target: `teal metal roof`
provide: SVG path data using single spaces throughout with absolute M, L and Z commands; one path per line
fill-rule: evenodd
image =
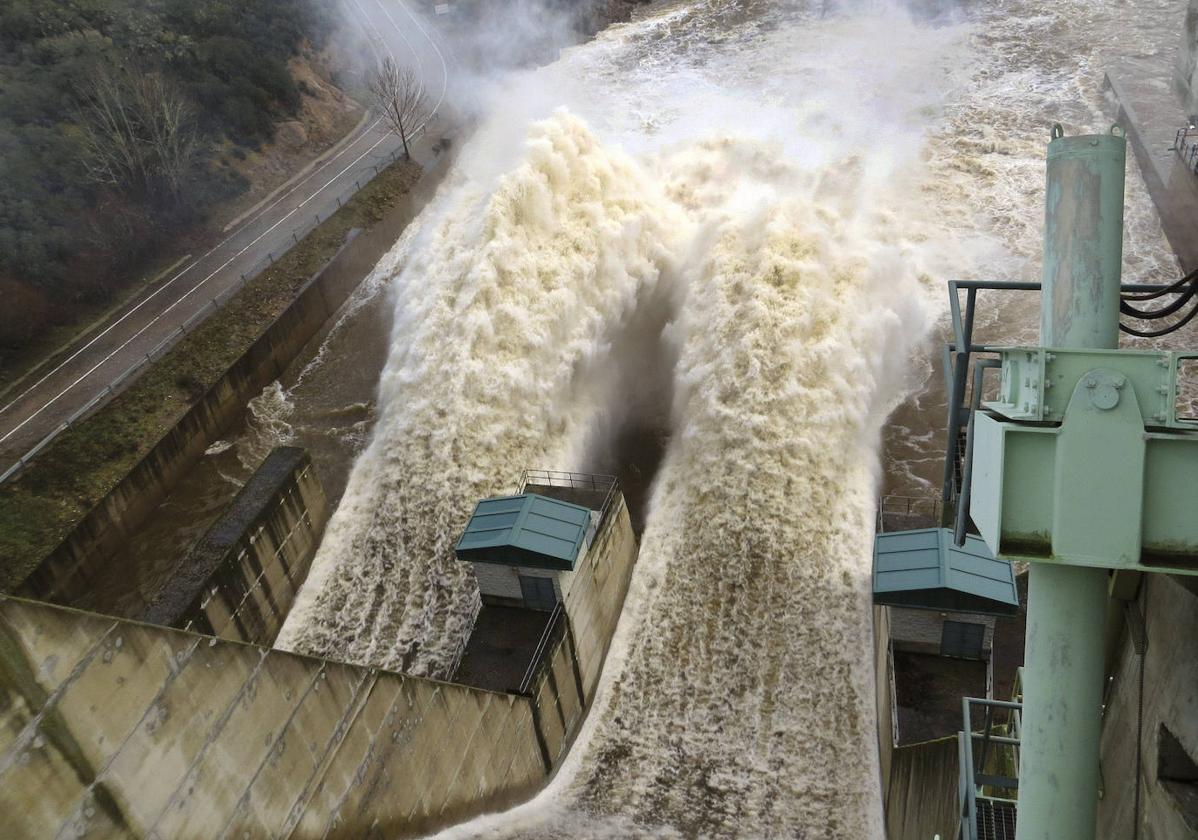
M 980 537 L 969 535 L 962 547 L 954 546 L 951 530 L 932 528 L 879 534 L 875 539 L 873 580 L 874 602 L 882 605 L 988 614 L 1014 614 L 1018 612 L 1019 602 L 1013 569 L 1009 561 L 995 558 Z
M 486 499 L 478 503 L 455 549 L 458 559 L 468 561 L 571 571 L 583 545 L 590 522 L 589 508 L 526 492 L 520 495 Z

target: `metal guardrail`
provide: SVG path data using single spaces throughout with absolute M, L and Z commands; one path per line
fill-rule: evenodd
M 270 252 L 241 275 L 238 281 L 210 298 L 203 306 L 150 350 L 123 371 L 85 404 L 47 434 L 0 475 L 0 484 L 6 483 L 26 468 L 31 461 L 58 436 L 88 416 L 104 402 L 122 392 L 141 370 L 168 354 L 182 338 L 189 334 L 274 263 L 275 253 Z M 314 213 L 292 231 L 293 246 L 331 216 Z M 338 209 L 362 188 L 361 180 L 335 197 Z M 196 286 L 178 298 L 172 306 L 190 297 Z M 376 175 L 385 167 L 385 163 L 372 165 Z M 392 162 L 398 160 L 397 153 L 393 150 L 390 155 Z M 316 277 L 312 277 L 297 294 L 301 293 Z
M 534 469 L 526 469 L 522 474 L 518 487 L 517 493 L 524 493 L 528 484 L 607 492 L 599 510 L 600 516 L 597 531 L 604 526 L 613 501 L 619 490 L 618 479 L 613 475 Z
M 524 674 L 518 690 L 519 694 L 527 694 L 530 686 L 540 667 L 561 620 L 564 616 L 564 604 L 560 600 L 551 613 Z
M 1176 152 L 1189 170 L 1198 176 L 1198 129 L 1188 123 L 1176 131 L 1174 144 L 1170 149 Z
M 206 307 L 194 314 L 175 332 L 166 338 L 147 354 L 144 360 L 139 360 L 124 371 L 83 406 L 43 438 L 0 475 L 0 484 L 7 482 L 25 468 L 32 459 L 60 434 L 85 417 L 101 403 L 115 394 L 139 370 L 167 352 L 200 321 L 208 317 Z M 422 34 L 438 57 L 442 67 L 442 84 L 440 93 L 427 118 L 407 135 L 411 140 L 423 132 L 427 135 L 430 123 L 435 119 L 447 94 L 448 70 L 442 50 L 417 17 L 401 1 L 400 6 Z M 240 275 L 239 282 L 213 297 L 210 302 L 215 312 L 221 298 L 227 301 L 266 267 L 273 264 L 273 253 L 268 251 L 267 260 L 262 260 Z M 313 213 L 313 222 L 305 222 L 292 230 L 293 245 L 322 223 L 319 213 Z M 358 6 L 361 18 L 355 18 L 361 26 L 363 21 L 383 43 L 388 52 L 395 56 L 368 15 Z M 338 208 L 363 187 L 360 180 L 355 180 L 353 189 L 348 188 L 334 198 Z M 202 281 L 177 300 L 173 306 L 191 295 L 205 281 Z M 351 163 L 351 167 L 371 153 L 377 143 Z M 392 163 L 397 160 L 398 149 L 391 149 L 390 156 Z M 380 173 L 380 166 L 375 162 L 373 169 L 376 176 Z M 398 26 L 391 20 L 391 24 L 407 42 Z M 443 146 L 433 150 L 437 155 L 445 150 Z M 348 166 L 337 177 L 349 170 Z
M 888 494 L 881 497 L 877 507 L 876 530 L 882 534 L 885 530 L 884 516 L 888 515 L 899 516 L 924 516 L 938 521 L 941 516 L 942 503 L 940 497 L 932 494 L 925 496 L 910 496 L 898 494 Z
M 1012 701 L 963 697 L 962 704 L 964 727 L 958 734 L 960 840 L 1015 840 L 1022 701 L 1022 668 L 1017 670 Z M 972 713 L 975 706 L 986 709 L 982 732 L 972 732 Z M 1006 720 L 1000 727 L 994 720 L 996 710 L 1006 713 Z M 974 743 L 980 741 L 980 748 L 975 762 Z

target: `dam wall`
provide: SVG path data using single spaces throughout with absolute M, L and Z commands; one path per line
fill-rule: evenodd
M 874 648 L 875 703 L 877 719 L 880 779 L 884 807 L 889 808 L 889 783 L 893 752 L 896 746 L 896 734 L 894 722 L 895 710 L 891 678 L 892 670 L 892 652 L 890 641 L 889 611 L 887 607 L 874 605 L 872 609 Z
M 308 572 L 329 514 L 325 495 L 307 450 L 294 447 L 279 447 L 273 450 L 215 523 L 188 552 L 175 575 L 138 619 L 147 622 L 255 644 L 272 644 Z
M 568 751 L 585 718 L 620 612 L 638 549 L 623 498 L 617 496 L 576 577 L 523 693 L 501 693 L 287 653 L 231 640 L 0 595 L 0 807 L 12 836 L 100 835 L 139 836 L 410 837 L 486 811 L 508 807 L 531 796 L 543 785 Z M 295 479 L 301 496 L 306 455 L 284 448 L 267 459 L 276 500 Z M 279 515 L 273 502 L 258 508 L 283 523 L 302 515 L 297 506 Z M 229 544 L 239 556 L 243 528 Z
M 527 692 L 531 699 L 541 749 L 547 766 L 554 767 L 565 757 L 592 701 L 624 602 L 638 550 L 627 507 L 622 493 L 613 500 L 611 509 L 568 583 L 562 582 L 567 591 L 562 617 L 549 630 L 548 643 Z
M 1137 819 L 1140 837 L 1173 838 L 1198 837 L 1198 658 L 1193 641 L 1198 637 L 1198 578 L 1146 573 L 1142 578 L 1140 595 L 1133 603 L 1143 617 L 1147 643 L 1142 656 L 1135 649 L 1132 634 L 1124 630 L 1105 707 L 1100 760 L 1103 793 L 1098 806 L 1098 840 L 1134 837 Z M 1140 792 L 1139 813 L 1136 798 L 1137 784 Z M 1142 733 L 1142 743 L 1137 747 L 1137 732 Z
M 113 573 L 107 562 L 161 502 L 174 485 L 239 418 L 248 400 L 281 375 L 293 358 L 349 296 L 361 278 L 358 273 L 330 270 L 347 256 L 348 242 L 307 284 L 284 311 L 160 439 L 137 464 L 79 523 L 58 547 L 45 557 L 16 591 L 24 597 L 69 605 L 77 602 L 80 593 L 91 589 L 96 577 Z M 115 612 L 113 605 L 93 604 L 101 612 Z
M 628 509 L 623 495 L 619 494 L 614 499 L 610 510 L 586 553 L 580 560 L 581 568 L 572 573 L 564 603 L 565 611 L 569 618 L 570 636 L 580 671 L 579 676 L 586 704 L 592 699 L 625 599 L 638 551 Z
M 1159 58 L 1124 59 L 1106 68 L 1105 83 L 1114 100 L 1116 122 L 1123 127 L 1161 221 L 1161 226 L 1184 274 L 1198 269 L 1198 175 L 1193 170 L 1189 153 L 1196 136 L 1194 130 L 1178 144 L 1178 132 L 1186 126 L 1188 117 L 1198 116 L 1198 0 L 1189 0 L 1184 16 L 1180 21 L 1181 37 L 1175 60 L 1171 63 Z
M 959 778 L 958 739 L 953 737 L 894 747 L 888 780 L 886 822 L 888 840 L 928 840 L 938 835 L 945 840 L 957 837 L 960 821 L 957 811 Z
M 81 613 L 64 608 L 6 598 L 0 601 L 0 662 L 4 725 L 0 739 L 0 802 L 9 836 L 101 835 L 154 836 L 402 837 L 509 804 L 532 794 L 548 777 L 530 699 L 315 659 L 174 630 Z

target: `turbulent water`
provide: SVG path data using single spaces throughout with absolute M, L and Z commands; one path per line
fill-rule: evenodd
M 1116 29 L 1130 53 L 1150 55 L 1177 3 L 1062 3 L 1047 12 L 1033 4 L 789 4 L 750 2 L 676 2 L 608 32 L 549 67 L 496 85 L 495 106 L 411 235 L 393 251 L 395 323 L 373 439 L 360 457 L 279 646 L 436 677 L 447 675 L 472 624 L 478 592 L 451 550 L 475 499 L 511 488 L 525 467 L 584 468 L 638 415 L 667 418 L 669 442 L 653 486 L 638 566 L 594 710 L 551 789 L 528 806 L 459 828 L 466 835 L 881 837 L 882 821 L 876 750 L 868 576 L 881 421 L 907 393 L 934 404 L 917 357 L 940 312 L 943 282 L 950 277 L 1034 277 L 1047 125 L 1060 120 L 1072 131 L 1104 129 L 1097 64 Z M 1140 186 L 1132 179 L 1129 256 L 1136 280 L 1171 268 Z M 913 481 L 922 481 L 937 441 L 914 423 L 892 443 Z
M 527 465 L 562 462 L 582 430 L 581 385 L 623 316 L 634 309 L 638 293 L 654 284 L 660 272 L 664 231 L 628 159 L 604 152 L 580 122 L 564 117 L 533 130 L 525 161 L 483 199 L 462 186 L 453 206 L 416 251 L 400 279 L 395 350 L 384 371 L 379 402 L 384 408 L 368 451 L 358 464 L 279 645 L 422 674 L 444 674 L 468 633 L 477 597 L 466 568 L 452 561 L 452 546 L 474 501 L 512 483 Z

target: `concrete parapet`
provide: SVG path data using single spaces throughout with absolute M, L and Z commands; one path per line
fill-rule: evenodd
M 531 698 L 539 744 L 546 767 L 552 769 L 565 757 L 589 709 L 624 602 L 638 550 L 624 498 L 619 493 L 612 501 L 612 507 L 576 570 L 562 584 L 566 592 L 563 617 L 548 630 L 552 635 L 527 691 Z
M 1186 108 L 1190 114 L 1198 110 L 1198 0 L 1189 0 L 1182 28 L 1182 36 L 1174 68 L 1174 82 L 1184 98 Z
M 262 645 L 271 645 L 305 579 L 329 514 L 324 492 L 307 451 L 293 446 L 274 449 L 214 524 L 185 556 L 176 575 L 138 618 L 144 621 Z
M 129 539 L 187 471 L 191 469 L 212 443 L 220 438 L 240 416 L 247 402 L 283 373 L 289 363 L 355 289 L 359 277 L 356 273 L 329 270 L 338 261 L 350 258 L 345 245 L 322 270 L 312 277 L 292 302 L 235 363 L 231 365 L 186 414 L 155 443 L 133 469 L 78 524 L 66 538 L 15 591 L 23 597 L 69 605 L 78 603 L 83 593 L 90 591 L 95 578 L 114 573 L 106 561 Z M 105 612 L 116 612 L 114 605 L 94 604 L 95 608 Z
M 1157 209 L 1163 231 L 1185 274 L 1198 268 L 1198 178 L 1172 148 L 1177 130 L 1184 124 L 1186 109 L 1168 79 L 1168 68 L 1157 63 L 1129 62 L 1106 71 L 1106 84 L 1116 101 L 1118 122 L 1124 128 L 1150 195 Z
M 893 750 L 897 745 L 897 728 L 895 720 L 896 710 L 894 702 L 892 677 L 893 671 L 892 650 L 890 644 L 889 607 L 875 605 L 872 609 L 874 644 L 875 699 L 878 728 L 879 763 L 884 807 L 889 807 L 889 786 L 886 782 L 890 776 Z
M 0 600 L 0 689 L 4 696 L 0 742 L 0 803 L 9 837 L 99 834 L 150 837 L 211 836 L 410 836 L 529 796 L 548 775 L 538 743 L 530 699 L 309 658 L 198 635 L 8 598 Z
M 564 603 L 577 656 L 586 704 L 592 698 L 624 603 L 638 551 L 626 503 L 621 493 L 610 502 L 612 506 L 588 550 L 580 560 L 580 567 L 571 574 Z

